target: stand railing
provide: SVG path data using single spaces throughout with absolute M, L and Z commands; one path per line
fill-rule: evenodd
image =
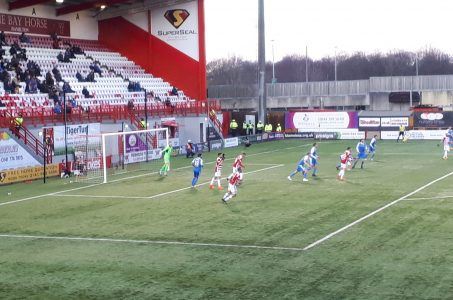
M 42 141 L 36 138 L 30 130 L 25 126 L 25 122 L 18 126 L 15 122 L 15 117 L 11 113 L 6 110 L 2 110 L 0 113 L 0 126 L 4 128 L 8 128 L 14 135 L 24 143 L 27 148 L 39 157 L 44 158 L 44 149 Z M 46 162 L 51 164 L 52 160 L 52 155 L 50 152 L 46 157 Z M 25 121 L 25 117 L 23 115 L 24 119 Z

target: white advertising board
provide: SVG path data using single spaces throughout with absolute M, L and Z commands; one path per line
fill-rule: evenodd
M 357 120 L 352 119 L 356 117 L 356 113 L 340 112 L 296 112 L 292 114 L 292 123 L 294 127 L 300 130 L 307 131 L 312 131 L 315 129 L 322 129 L 324 130 L 333 128 L 338 129 L 357 128 Z
M 224 147 L 227 148 L 231 147 L 235 147 L 239 145 L 239 139 L 236 137 L 232 138 L 228 138 L 224 140 Z
M 100 123 L 89 123 L 91 124 L 71 125 L 67 125 L 67 140 L 68 148 L 71 149 L 75 146 L 79 145 L 83 145 L 88 141 L 89 145 L 101 145 L 101 127 Z M 55 154 L 65 150 L 65 143 L 64 126 L 54 126 L 54 148 Z
M 379 117 L 375 118 L 367 117 L 360 117 L 359 120 L 359 127 L 380 127 L 381 123 L 381 119 Z
M 345 140 L 356 140 L 365 139 L 365 132 L 356 130 L 339 130 L 335 131 L 338 133 L 338 139 Z
M 409 118 L 407 117 L 382 117 L 381 120 L 381 126 L 384 127 L 393 127 L 397 128 L 401 125 L 405 126 L 405 127 L 409 126 Z
M 199 44 L 198 9 L 197 1 L 193 1 L 191 2 L 183 3 L 162 8 L 156 8 L 151 13 L 151 31 L 152 35 L 185 54 L 197 61 L 199 61 Z
M 29 167 L 40 166 L 40 163 L 32 156 L 19 144 L 6 132 L 0 132 L 0 170 L 14 169 L 18 168 Z
M 409 135 L 409 140 L 438 140 L 440 141 L 445 135 L 446 131 L 444 130 L 411 130 L 405 133 Z M 397 139 L 399 132 L 397 131 L 381 131 L 381 139 L 386 140 L 388 140 Z

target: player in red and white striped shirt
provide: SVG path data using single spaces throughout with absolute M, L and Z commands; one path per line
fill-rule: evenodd
M 223 188 L 221 185 L 221 173 L 223 165 L 223 163 L 225 159 L 225 154 L 221 153 L 218 153 L 218 156 L 216 160 L 215 170 L 215 173 L 212 179 L 211 178 L 210 189 L 213 189 L 214 187 L 214 183 L 217 179 L 218 186 L 218 190 L 223 190 Z
M 340 156 L 340 160 L 341 164 L 340 167 L 340 171 L 338 175 L 337 174 L 337 179 L 341 180 L 342 182 L 344 179 L 344 177 L 348 162 L 351 160 L 352 156 L 350 147 L 348 147 L 344 153 Z
M 243 161 L 245 157 L 246 153 L 244 152 L 237 156 L 233 164 L 233 174 L 237 172 L 239 173 L 240 177 L 240 181 L 244 180 L 243 179 L 243 168 L 245 167 L 243 163 Z
M 228 177 L 228 192 L 222 197 L 222 201 L 226 204 L 229 200 L 237 195 L 237 186 L 240 182 L 241 181 L 239 172 L 235 172 Z

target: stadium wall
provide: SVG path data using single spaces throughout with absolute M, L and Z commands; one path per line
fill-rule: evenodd
M 204 34 L 204 0 L 200 0 L 164 8 L 160 8 L 144 13 L 112 18 L 99 21 L 99 40 L 114 50 L 134 61 L 150 73 L 158 77 L 162 77 L 171 84 L 182 90 L 190 97 L 199 100 L 206 100 L 206 67 Z M 163 16 L 169 11 L 177 10 L 183 9 L 189 12 L 187 20 L 176 28 Z
M 98 39 L 98 24 L 97 19 L 92 17 L 90 11 L 82 11 L 61 16 L 55 16 L 55 7 L 48 5 L 36 5 L 10 11 L 8 8 L 8 2 L 4 0 L 0 0 L 0 13 L 32 17 L 69 21 L 70 23 L 71 38 L 79 39 L 96 40 Z M 32 13 L 34 9 L 35 14 Z

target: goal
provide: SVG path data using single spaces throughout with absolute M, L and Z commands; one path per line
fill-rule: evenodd
M 131 172 L 157 172 L 160 166 L 160 161 L 162 149 L 169 145 L 169 135 L 168 128 L 159 128 L 155 129 L 151 129 L 135 131 L 108 133 L 102 134 L 102 157 L 101 166 L 103 183 L 107 183 L 109 178 Z
M 106 183 L 114 178 L 128 177 L 127 173 L 134 172 L 141 172 L 146 173 L 159 171 L 160 166 L 161 150 L 169 144 L 169 136 L 167 128 L 152 129 L 136 131 L 105 133 L 100 135 L 92 136 L 84 135 L 79 138 L 79 142 L 74 147 L 74 165 L 73 169 L 77 181 L 81 182 L 90 181 L 88 182 Z

